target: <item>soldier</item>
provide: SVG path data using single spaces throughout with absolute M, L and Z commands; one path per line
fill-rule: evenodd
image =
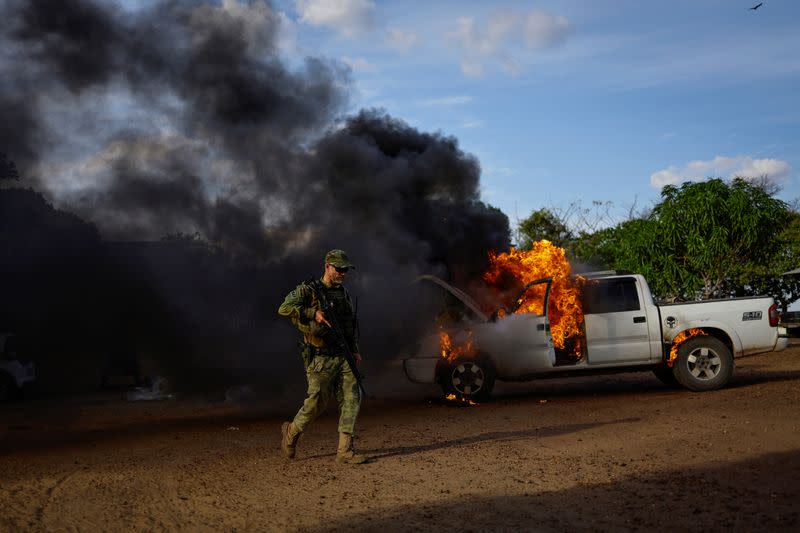
M 356 363 L 361 361 L 357 338 L 357 326 L 354 305 L 347 291 L 342 284 L 347 272 L 354 267 L 343 250 L 331 250 L 325 255 L 324 273 L 321 279 L 303 282 L 287 295 L 278 311 L 280 315 L 288 317 L 303 335 L 302 353 L 308 385 L 307 397 L 292 422 L 285 422 L 282 426 L 282 451 L 287 458 L 294 458 L 298 439 L 312 421 L 324 411 L 332 395 L 336 396 L 340 413 L 339 424 L 339 442 L 336 459 L 339 463 L 358 464 L 366 461 L 366 456 L 353 452 L 353 436 L 361 399 L 358 381 L 351 370 L 345 357 L 343 348 L 322 308 L 316 290 L 322 293 L 323 297 L 333 307 Z

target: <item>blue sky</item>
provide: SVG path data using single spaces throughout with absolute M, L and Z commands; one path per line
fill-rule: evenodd
M 612 201 L 617 216 L 624 216 L 630 207 L 645 208 L 658 199 L 661 185 L 706 177 L 767 174 L 784 187 L 780 197 L 788 201 L 800 196 L 800 3 L 789 0 L 766 0 L 758 11 L 748 9 L 757 2 L 737 0 L 653 1 L 460 1 L 280 0 L 273 5 L 285 17 L 283 49 L 288 59 L 322 55 L 351 65 L 354 88 L 352 110 L 378 106 L 415 127 L 457 137 L 462 149 L 477 156 L 482 165 L 483 200 L 502 209 L 514 221 L 541 207 L 565 209 L 573 202 Z

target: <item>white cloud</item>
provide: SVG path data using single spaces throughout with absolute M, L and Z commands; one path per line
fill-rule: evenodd
M 449 106 L 462 105 L 472 102 L 472 96 L 460 95 L 456 96 L 452 96 L 434 99 L 425 100 L 421 102 L 422 105 L 431 106 Z
M 683 180 L 683 179 L 674 167 L 669 167 L 669 168 L 661 170 L 650 175 L 650 185 L 659 189 L 667 185 L 673 185 L 678 183 Z
M 555 16 L 539 10 L 529 12 L 521 14 L 513 11 L 498 11 L 481 24 L 472 17 L 459 17 L 456 22 L 456 27 L 449 35 L 450 39 L 462 52 L 461 67 L 463 74 L 470 76 L 479 76 L 483 74 L 485 63 L 494 62 L 503 70 L 514 75 L 523 71 L 523 63 L 518 56 L 528 54 L 532 51 L 559 46 L 565 42 L 572 30 L 572 26 L 568 19 L 562 16 Z
M 385 40 L 386 45 L 402 52 L 406 52 L 415 46 L 418 42 L 418 36 L 414 33 L 408 33 L 396 28 L 390 28 L 387 32 Z
M 696 160 L 690 162 L 682 168 L 671 166 L 653 173 L 650 178 L 650 182 L 653 187 L 660 188 L 666 185 L 673 185 L 686 181 L 694 181 L 701 180 L 711 177 L 720 177 L 731 178 L 736 176 L 747 177 L 758 177 L 765 175 L 778 182 L 788 179 L 792 167 L 786 161 L 775 159 L 755 159 L 751 156 L 740 155 L 735 157 L 717 156 L 709 161 Z
M 371 0 L 296 0 L 296 8 L 302 22 L 316 26 L 327 26 L 349 37 L 369 29 L 373 21 L 375 6 Z
M 557 46 L 565 42 L 572 30 L 572 26 L 568 19 L 562 16 L 555 16 L 542 11 L 536 11 L 529 12 L 525 20 L 524 32 L 526 42 L 530 48 L 547 48 Z
M 479 57 L 488 57 L 497 53 L 503 44 L 507 37 L 506 32 L 509 26 L 503 24 L 504 19 L 499 19 L 496 14 L 487 24 L 486 30 L 482 31 L 477 28 L 474 18 L 470 17 L 462 17 L 458 18 L 456 23 L 457 27 L 450 35 L 462 48 L 467 54 Z

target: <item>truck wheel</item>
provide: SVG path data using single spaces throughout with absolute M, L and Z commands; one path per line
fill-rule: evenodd
M 719 340 L 711 336 L 701 336 L 690 339 L 678 347 L 678 355 L 674 363 L 673 372 L 676 379 L 682 386 L 693 391 L 705 391 L 718 389 L 726 385 L 732 375 L 734 366 L 733 358 L 729 349 Z
M 665 385 L 671 388 L 676 388 L 680 387 L 680 383 L 677 380 L 672 369 L 674 368 L 668 367 L 665 363 L 653 368 L 654 375 Z
M 484 356 L 475 358 L 459 358 L 452 362 L 441 360 L 437 368 L 439 382 L 446 395 L 453 394 L 459 398 L 480 402 L 485 401 L 490 397 L 495 381 L 496 374 L 494 366 L 489 358 Z

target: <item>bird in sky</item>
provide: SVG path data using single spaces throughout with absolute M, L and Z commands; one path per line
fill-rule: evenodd
M 756 5 L 748 9 L 753 10 L 755 10 L 754 11 L 760 8 L 763 4 L 763 2 L 761 2 Z

